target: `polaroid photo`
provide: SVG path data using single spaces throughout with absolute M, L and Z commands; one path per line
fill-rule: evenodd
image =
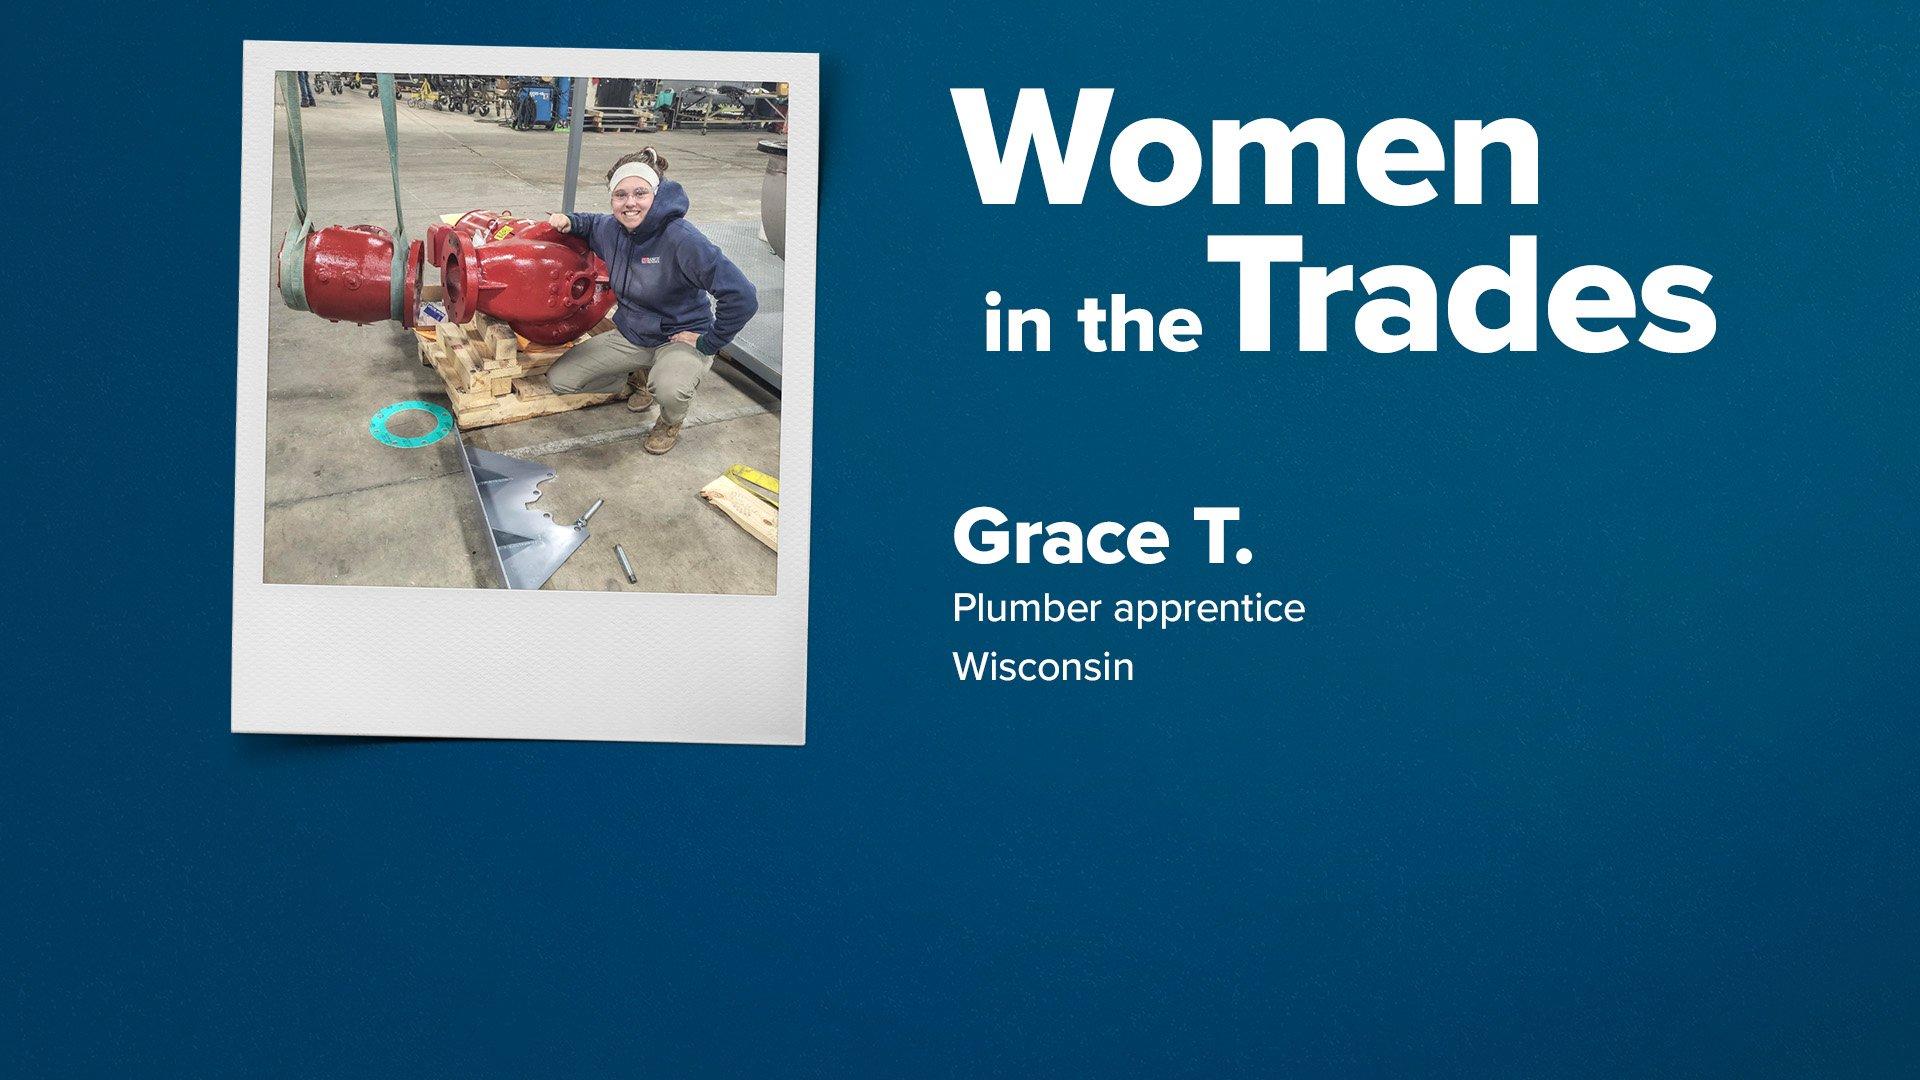
M 820 93 L 818 55 L 248 41 L 244 58 L 238 339 L 232 731 L 240 733 L 804 744 L 805 734 L 814 293 Z

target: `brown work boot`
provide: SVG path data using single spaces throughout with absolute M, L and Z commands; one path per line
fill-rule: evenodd
M 668 423 L 662 416 L 657 422 L 643 443 L 643 447 L 648 453 L 658 455 L 666 453 L 674 447 L 680 435 L 682 423 Z
M 627 399 L 627 406 L 630 410 L 638 412 L 647 410 L 655 404 L 655 397 L 646 384 L 646 373 L 636 371 L 628 380 L 630 395 Z

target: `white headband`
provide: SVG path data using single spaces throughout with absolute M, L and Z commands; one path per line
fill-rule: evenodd
M 610 194 L 624 179 L 637 176 L 645 180 L 648 184 L 650 189 L 657 190 L 659 186 L 659 175 L 653 168 L 643 162 L 635 161 L 619 166 L 615 171 L 609 181 Z

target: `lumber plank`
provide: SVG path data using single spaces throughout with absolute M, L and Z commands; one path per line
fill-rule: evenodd
M 749 492 L 731 478 L 723 474 L 699 490 L 700 497 L 723 512 L 737 524 L 773 551 L 778 551 L 778 510 Z
M 554 392 L 544 378 L 536 379 L 522 379 L 513 380 L 512 389 L 516 397 L 523 401 L 555 396 Z

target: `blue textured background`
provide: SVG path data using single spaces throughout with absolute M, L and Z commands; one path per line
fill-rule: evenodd
M 1075 14 L 935 8 L 399 6 L 334 2 L 297 13 L 41 10 L 23 27 L 8 159 L 17 226 L 7 279 L 15 391 L 42 401 L 12 413 L 17 579 L 7 649 L 15 674 L 5 751 L 6 1057 L 27 1073 L 468 1075 L 644 1071 L 662 1074 L 1912 1075 L 1916 1068 L 1915 557 L 1914 16 L 1725 5 L 1713 15 L 1642 5 L 1578 13 L 1532 5 L 1444 13 L 1086 6 Z M 823 145 L 810 744 L 802 750 L 234 737 L 226 732 L 239 60 L 242 37 L 819 50 L 828 94 Z M 1129 206 L 1101 179 L 1085 207 L 980 207 L 946 97 L 948 86 L 1119 87 L 1115 116 L 1337 118 L 1354 138 L 1380 118 L 1526 117 L 1543 139 L 1541 206 L 1285 207 Z M 1207 232 L 1305 232 L 1310 261 L 1419 264 L 1442 278 L 1503 253 L 1509 232 L 1540 235 L 1543 278 L 1590 261 L 1639 277 L 1667 261 L 1709 268 L 1720 336 L 1703 354 L 1372 356 L 1340 329 L 1325 356 L 1233 352 L 1230 272 L 1203 263 Z M 1215 627 L 1120 638 L 1141 676 L 1127 687 L 956 686 L 946 649 L 1111 646 L 1093 631 L 970 632 L 945 621 L 953 589 L 1127 595 L 1293 593 L 1310 601 L 1308 625 L 1266 635 Z M 952 518 L 980 501 L 1026 516 L 1182 520 L 1194 503 L 1242 503 L 1254 566 L 1208 567 L 1191 543 L 1160 568 L 971 568 L 950 550 Z M 1209 344 L 1192 358 L 980 355 L 979 295 L 1061 305 L 1107 289 L 1209 316 Z M 167 350 L 166 380 L 127 385 L 137 346 Z M 55 290 L 51 252 L 100 292 Z

